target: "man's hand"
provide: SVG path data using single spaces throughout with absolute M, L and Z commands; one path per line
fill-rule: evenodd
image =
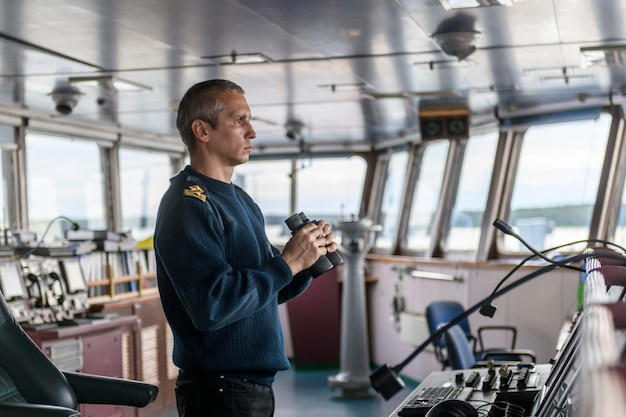
M 286 244 L 282 254 L 283 259 L 285 260 L 294 275 L 311 266 L 322 256 L 329 252 L 333 252 L 337 250 L 337 245 L 334 239 L 334 233 L 331 232 L 331 226 L 322 220 L 315 223 L 309 223 L 301 227 L 291 239 Z

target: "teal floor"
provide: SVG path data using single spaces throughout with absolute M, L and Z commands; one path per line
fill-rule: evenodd
M 276 407 L 275 417 L 388 417 L 402 400 L 415 388 L 415 384 L 410 381 L 406 381 L 406 387 L 389 400 L 385 400 L 371 389 L 370 395 L 364 398 L 352 399 L 344 398 L 342 388 L 328 388 L 328 377 L 336 374 L 338 370 L 299 370 L 293 368 L 289 371 L 279 372 L 274 385 L 276 400 Z M 176 414 L 168 417 L 177 417 Z
M 387 401 L 381 396 L 370 389 L 370 395 L 364 398 L 351 399 L 343 397 L 343 390 L 339 388 L 330 388 L 327 381 L 328 377 L 336 374 L 338 370 L 292 370 L 278 373 L 274 388 L 277 407 L 275 417 L 388 417 L 401 401 L 415 388 L 415 384 L 408 382 L 403 390 Z

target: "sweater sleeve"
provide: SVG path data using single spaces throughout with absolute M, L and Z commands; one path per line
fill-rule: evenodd
M 279 292 L 278 296 L 278 300 L 279 304 L 284 303 L 293 299 L 305 291 L 311 283 L 312 279 L 312 275 L 308 270 L 304 270 L 294 276 L 292 281 Z M 273 247 L 273 252 L 275 256 L 279 256 L 281 252 L 278 248 Z
M 215 207 L 197 198 L 182 197 L 174 200 L 162 214 L 155 237 L 155 247 L 164 273 L 168 278 L 193 325 L 200 331 L 216 330 L 256 313 L 272 302 L 276 302 L 277 294 L 293 280 L 290 269 L 281 257 L 262 247 L 254 240 L 231 235 L 238 225 L 226 224 Z
M 312 278 L 309 272 L 303 272 L 296 275 L 293 280 L 292 283 L 281 290 L 278 295 L 278 300 L 279 304 L 287 302 L 295 298 L 304 292 L 308 287 L 311 284 Z

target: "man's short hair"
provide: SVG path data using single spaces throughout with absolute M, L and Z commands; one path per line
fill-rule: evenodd
M 219 92 L 227 91 L 245 94 L 243 88 L 231 81 L 220 79 L 213 79 L 197 83 L 189 88 L 182 98 L 178 107 L 176 126 L 183 142 L 190 153 L 195 149 L 196 141 L 191 127 L 194 120 L 199 119 L 208 123 L 215 129 L 219 113 L 225 108 L 226 103 L 219 99 Z

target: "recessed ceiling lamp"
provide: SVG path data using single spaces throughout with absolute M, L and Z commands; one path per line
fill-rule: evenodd
M 560 74 L 549 75 L 549 72 L 545 72 L 546 75 L 539 77 L 540 82 L 553 82 L 555 81 L 560 82 L 564 82 L 569 85 L 570 81 L 576 81 L 588 79 L 593 77 L 589 74 L 584 74 L 577 73 L 576 68 L 572 71 L 568 71 L 568 67 L 562 67 L 560 70 Z M 535 68 L 535 72 L 539 72 L 539 70 Z M 548 71 L 547 67 L 544 71 Z M 552 68 L 553 71 L 556 68 Z
M 217 65 L 253 64 L 268 63 L 273 61 L 270 58 L 261 53 L 249 53 L 239 54 L 233 50 L 231 54 L 210 56 L 202 56 L 201 59 L 207 59 L 213 61 Z
M 484 7 L 497 6 L 513 6 L 513 0 L 439 0 L 445 10 L 461 9 L 468 8 Z
M 576 81 L 585 80 L 593 78 L 590 74 L 582 74 L 570 75 L 564 74 L 560 76 L 550 76 L 540 77 L 540 82 L 565 82 L 565 84 L 569 84 L 572 81 Z
M 462 61 L 454 60 L 438 60 L 424 61 L 414 62 L 413 65 L 417 68 L 421 70 L 428 70 L 432 71 L 436 68 L 439 69 L 468 68 L 472 68 L 476 66 L 475 62 L 469 59 L 466 59 Z
M 584 47 L 580 48 L 582 60 L 582 66 L 586 68 L 601 67 L 607 67 L 626 66 L 626 45 L 609 45 L 605 46 Z
M 549 67 L 537 67 L 523 68 L 522 72 L 524 76 L 541 76 L 546 77 L 561 74 L 568 74 L 576 73 L 580 68 L 576 66 L 551 66 Z
M 406 99 L 411 97 L 426 98 L 434 98 L 449 97 L 460 96 L 460 91 L 452 89 L 448 89 L 446 90 L 420 91 L 390 92 L 386 93 L 373 92 L 373 91 L 362 92 L 361 96 L 366 99 L 376 100 L 383 99 Z
M 72 84 L 77 84 L 84 87 L 93 88 L 102 88 L 106 91 L 112 94 L 116 94 L 123 91 L 126 92 L 151 91 L 152 87 L 136 82 L 123 79 L 110 75 L 94 75 L 92 76 L 83 76 L 69 77 L 68 82 Z
M 326 84 L 322 84 L 317 86 L 320 88 L 329 88 L 332 92 L 341 91 L 358 91 L 368 87 L 366 83 L 362 82 L 358 82 L 356 83 L 346 83 Z

